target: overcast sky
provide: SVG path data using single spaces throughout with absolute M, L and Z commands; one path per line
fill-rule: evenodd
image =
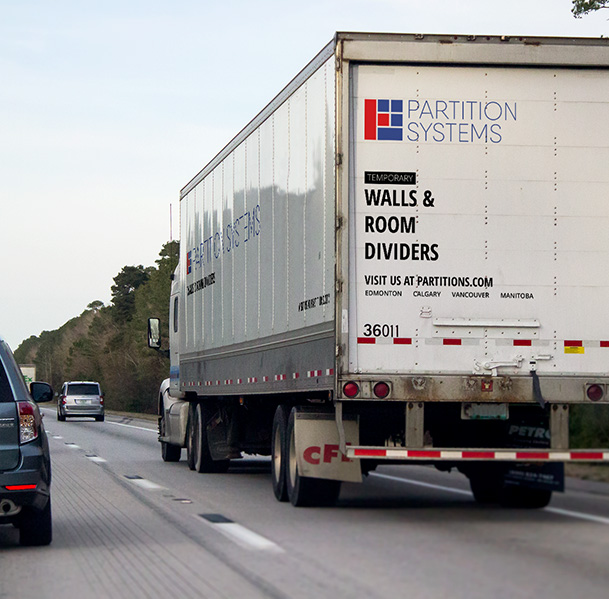
M 112 280 L 124 265 L 153 265 L 163 244 L 170 239 L 170 204 L 173 210 L 176 238 L 179 191 L 338 31 L 487 34 L 597 37 L 609 34 L 609 10 L 576 20 L 570 13 L 571 0 L 109 0 L 97 2 L 78 0 L 0 0 L 0 333 L 14 349 L 27 337 L 57 328 L 82 312 L 93 299 L 109 303 Z

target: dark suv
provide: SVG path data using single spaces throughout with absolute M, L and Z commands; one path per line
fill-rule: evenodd
M 8 345 L 0 337 L 0 524 L 14 524 L 19 530 L 20 545 L 48 545 L 52 539 L 52 524 L 50 490 L 51 480 L 51 466 L 48 441 L 37 402 L 52 401 L 54 391 L 47 383 L 31 382 L 29 393 L 24 379 Z

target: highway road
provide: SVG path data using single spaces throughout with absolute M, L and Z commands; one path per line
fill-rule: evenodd
M 467 480 L 459 474 L 440 473 L 427 467 L 381 467 L 360 485 L 345 484 L 336 508 L 294 508 L 273 499 L 268 458 L 250 458 L 235 462 L 227 474 L 198 474 L 188 469 L 184 454 L 179 464 L 162 463 L 154 422 L 108 415 L 102 424 L 82 418 L 57 423 L 53 409 L 43 408 L 52 451 L 54 539 L 50 547 L 20 548 L 14 527 L 0 526 L 0 598 L 185 598 L 362 599 L 409 597 L 424 599 L 609 598 L 609 485 L 569 479 L 567 494 L 556 494 L 548 508 L 532 511 L 479 506 L 473 501 Z

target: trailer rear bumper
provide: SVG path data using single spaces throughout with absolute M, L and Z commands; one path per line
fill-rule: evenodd
M 417 449 L 352 446 L 345 446 L 345 457 L 352 459 L 363 459 L 413 461 L 427 460 L 432 461 L 494 461 L 539 462 L 609 462 L 609 450 L 573 450 L 569 451 L 543 450 L 478 449 L 435 449 L 423 448 Z

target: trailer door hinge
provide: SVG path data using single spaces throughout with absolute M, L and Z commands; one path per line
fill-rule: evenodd
M 343 157 L 342 153 L 337 153 L 336 156 L 336 166 L 340 166 L 342 165 Z

